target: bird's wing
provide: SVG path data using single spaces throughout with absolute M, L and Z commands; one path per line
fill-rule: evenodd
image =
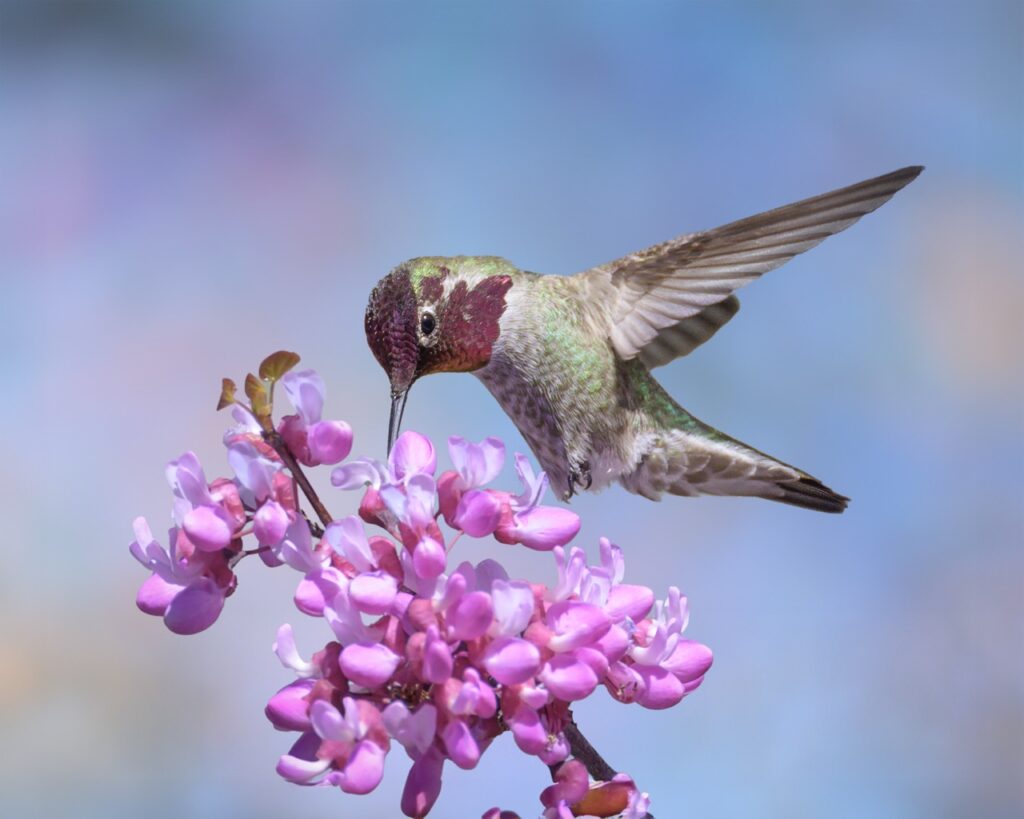
M 606 297 L 611 321 L 611 340 L 620 358 L 629 359 L 644 354 L 648 345 L 661 340 L 658 332 L 676 326 L 728 298 L 735 290 L 844 229 L 877 208 L 921 173 L 922 167 L 912 166 L 851 186 L 749 217 L 711 230 L 685 235 L 589 270 L 579 276 Z M 651 357 L 663 363 L 672 346 L 660 347 Z M 680 344 L 673 357 L 696 347 Z
M 660 329 L 654 338 L 641 349 L 639 355 L 641 361 L 650 369 L 666 364 L 675 359 L 686 355 L 709 339 L 738 312 L 740 305 L 736 296 L 732 295 L 675 324 Z

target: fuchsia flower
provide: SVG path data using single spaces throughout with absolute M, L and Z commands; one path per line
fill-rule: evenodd
M 408 817 L 425 817 L 439 796 L 445 763 L 473 769 L 492 741 L 507 729 L 520 749 L 558 768 L 554 783 L 540 795 L 545 817 L 584 815 L 643 817 L 650 802 L 624 774 L 608 782 L 591 783 L 582 764 L 573 758 L 564 730 L 571 718 L 570 707 L 603 685 L 617 701 L 667 708 L 699 686 L 712 661 L 707 647 L 682 637 L 688 617 L 686 600 L 674 586 L 660 603 L 648 587 L 625 584 L 623 551 L 602 538 L 599 565 L 589 565 L 583 549 L 565 546 L 579 532 L 580 518 L 566 508 L 542 506 L 548 479 L 519 454 L 514 461 L 523 488 L 518 495 L 487 487 L 502 471 L 506 448 L 496 437 L 475 444 L 453 436 L 447 444 L 453 468 L 436 478 L 437 458 L 431 441 L 415 432 L 402 433 L 385 463 L 361 458 L 334 468 L 330 481 L 339 488 L 363 490 L 359 514 L 332 521 L 315 536 L 298 503 L 294 481 L 249 410 L 235 406 L 236 426 L 224 438 L 235 479 L 207 482 L 198 460 L 189 452 L 167 467 L 175 498 L 168 550 L 155 542 L 144 519 L 137 519 L 131 553 L 153 573 L 139 591 L 138 606 L 180 634 L 194 633 L 212 625 L 236 583 L 233 566 L 247 554 L 258 553 L 268 566 L 287 566 L 300 574 L 293 600 L 300 613 L 324 620 L 330 640 L 308 660 L 301 658 L 289 625 L 280 627 L 273 650 L 295 677 L 268 700 L 266 715 L 276 729 L 300 735 L 278 762 L 278 774 L 296 784 L 334 786 L 351 793 L 367 793 L 379 784 L 393 739 L 412 760 L 400 806 Z M 284 418 L 277 430 L 299 463 L 337 463 L 351 450 L 351 430 L 342 422 L 322 420 L 323 384 L 314 371 L 284 374 L 279 380 L 298 414 Z M 513 579 L 491 558 L 449 566 L 449 552 L 462 533 L 552 553 L 558 578 L 551 587 Z M 251 533 L 259 548 L 243 552 L 242 541 Z M 484 817 L 512 817 L 495 808 Z

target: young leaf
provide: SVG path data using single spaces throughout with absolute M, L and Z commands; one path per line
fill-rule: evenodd
M 235 383 L 230 378 L 222 378 L 222 391 L 216 408 L 218 411 L 236 402 L 235 393 L 237 388 Z
M 251 402 L 253 413 L 260 422 L 265 425 L 271 421 L 271 410 L 270 397 L 266 384 L 250 372 L 245 379 L 245 391 Z
M 271 382 L 275 382 L 299 363 L 300 357 L 296 353 L 282 350 L 274 353 L 265 358 L 258 369 L 260 377 Z

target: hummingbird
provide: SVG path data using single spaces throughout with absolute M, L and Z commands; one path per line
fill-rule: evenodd
M 754 496 L 823 512 L 842 513 L 849 500 L 806 472 L 739 441 L 694 417 L 669 396 L 650 371 L 690 352 L 711 338 L 740 308 L 734 291 L 847 227 L 883 204 L 924 170 L 913 166 L 705 231 L 687 234 L 573 275 L 545 275 L 524 271 L 499 256 L 417 257 L 399 264 L 374 287 L 364 316 L 369 347 L 389 378 L 391 395 L 388 451 L 399 431 L 410 387 L 422 376 L 442 372 L 471 372 L 483 383 L 517 427 L 548 476 L 552 489 L 566 502 L 579 490 L 601 490 L 616 481 L 630 492 L 658 501 L 664 494 Z

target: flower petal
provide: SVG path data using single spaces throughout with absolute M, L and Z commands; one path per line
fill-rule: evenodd
M 420 819 L 429 813 L 440 793 L 444 758 L 437 748 L 432 748 L 412 764 L 405 784 L 401 800 L 401 809 L 406 816 Z
M 465 594 L 454 603 L 445 613 L 445 619 L 454 638 L 461 640 L 473 640 L 486 633 L 492 623 L 493 611 L 490 596 L 484 592 L 476 591 Z
M 462 494 L 452 520 L 454 527 L 461 529 L 471 536 L 479 538 L 488 536 L 494 532 L 501 519 L 502 505 L 499 499 L 488 491 L 474 489 Z
M 598 685 L 598 677 L 588 664 L 579 661 L 571 654 L 557 654 L 548 661 L 540 671 L 539 678 L 546 688 L 558 699 L 569 702 L 582 699 L 590 695 Z
M 402 658 L 383 644 L 362 645 L 357 643 L 348 645 L 342 650 L 339 661 L 341 669 L 349 679 L 359 685 L 372 690 L 380 687 L 393 675 Z
M 275 500 L 267 499 L 255 513 L 253 521 L 254 526 L 253 530 L 258 542 L 262 545 L 273 546 L 279 544 L 284 537 L 290 523 L 288 515 L 283 506 Z
M 541 656 L 537 647 L 529 641 L 514 637 L 500 637 L 490 643 L 484 658 L 484 665 L 487 671 L 499 682 L 506 685 L 516 685 L 526 682 L 538 672 L 541 664 Z
M 490 587 L 494 611 L 494 619 L 499 633 L 511 636 L 521 634 L 527 627 L 535 609 L 535 600 L 533 591 L 525 581 L 509 581 L 502 579 L 495 579 Z
M 406 431 L 399 436 L 389 456 L 389 463 L 392 473 L 400 480 L 419 473 L 428 473 L 432 476 L 436 468 L 436 455 L 432 444 L 429 439 L 422 435 L 413 431 Z
M 379 570 L 371 573 L 365 573 L 358 575 L 351 580 L 349 587 L 349 595 L 356 608 L 362 612 L 368 614 L 380 615 L 388 612 L 397 594 L 397 581 L 393 576 L 385 572 Z
M 580 527 L 580 517 L 570 510 L 559 507 L 548 507 L 540 506 L 518 513 L 513 516 L 515 541 L 533 550 L 545 551 L 550 550 L 556 546 L 563 546 L 574 538 Z
M 276 768 L 278 774 L 287 780 L 299 784 L 309 784 L 318 776 L 326 771 L 330 765 L 330 760 L 322 760 L 316 757 L 316 753 L 320 745 L 320 739 L 314 732 L 306 732 L 293 745 L 288 754 L 281 756 Z
M 442 739 L 449 756 L 458 767 L 468 770 L 476 766 L 480 757 L 480 747 L 466 723 L 460 719 L 451 719 L 442 731 Z
M 280 689 L 269 701 L 265 709 L 265 714 L 277 730 L 286 731 L 311 731 L 311 723 L 309 715 L 310 709 L 310 704 L 307 698 L 313 687 L 315 681 L 308 679 L 300 679 L 289 684 Z
M 352 444 L 352 431 L 349 425 L 341 421 L 321 421 L 310 426 L 307 432 L 310 455 L 321 464 L 335 464 L 344 459 L 350 453 Z
M 169 630 L 175 633 L 185 635 L 194 634 L 209 628 L 219 616 L 224 604 L 224 591 L 210 578 L 202 577 L 193 581 L 172 599 L 164 615 L 164 621 Z
M 227 515 L 220 507 L 208 506 L 199 506 L 194 508 L 185 515 L 183 522 L 183 528 L 189 539 L 198 549 L 205 551 L 218 551 L 226 547 L 232 539 L 233 527 Z
M 356 744 L 343 769 L 327 776 L 331 783 L 337 785 L 345 792 L 355 794 L 366 794 L 375 789 L 382 779 L 387 752 L 372 740 L 363 740 Z
M 324 382 L 315 370 L 309 369 L 301 371 L 290 371 L 280 379 L 280 383 L 286 393 L 288 399 L 307 425 L 312 425 L 319 421 L 321 417 L 325 391 Z

